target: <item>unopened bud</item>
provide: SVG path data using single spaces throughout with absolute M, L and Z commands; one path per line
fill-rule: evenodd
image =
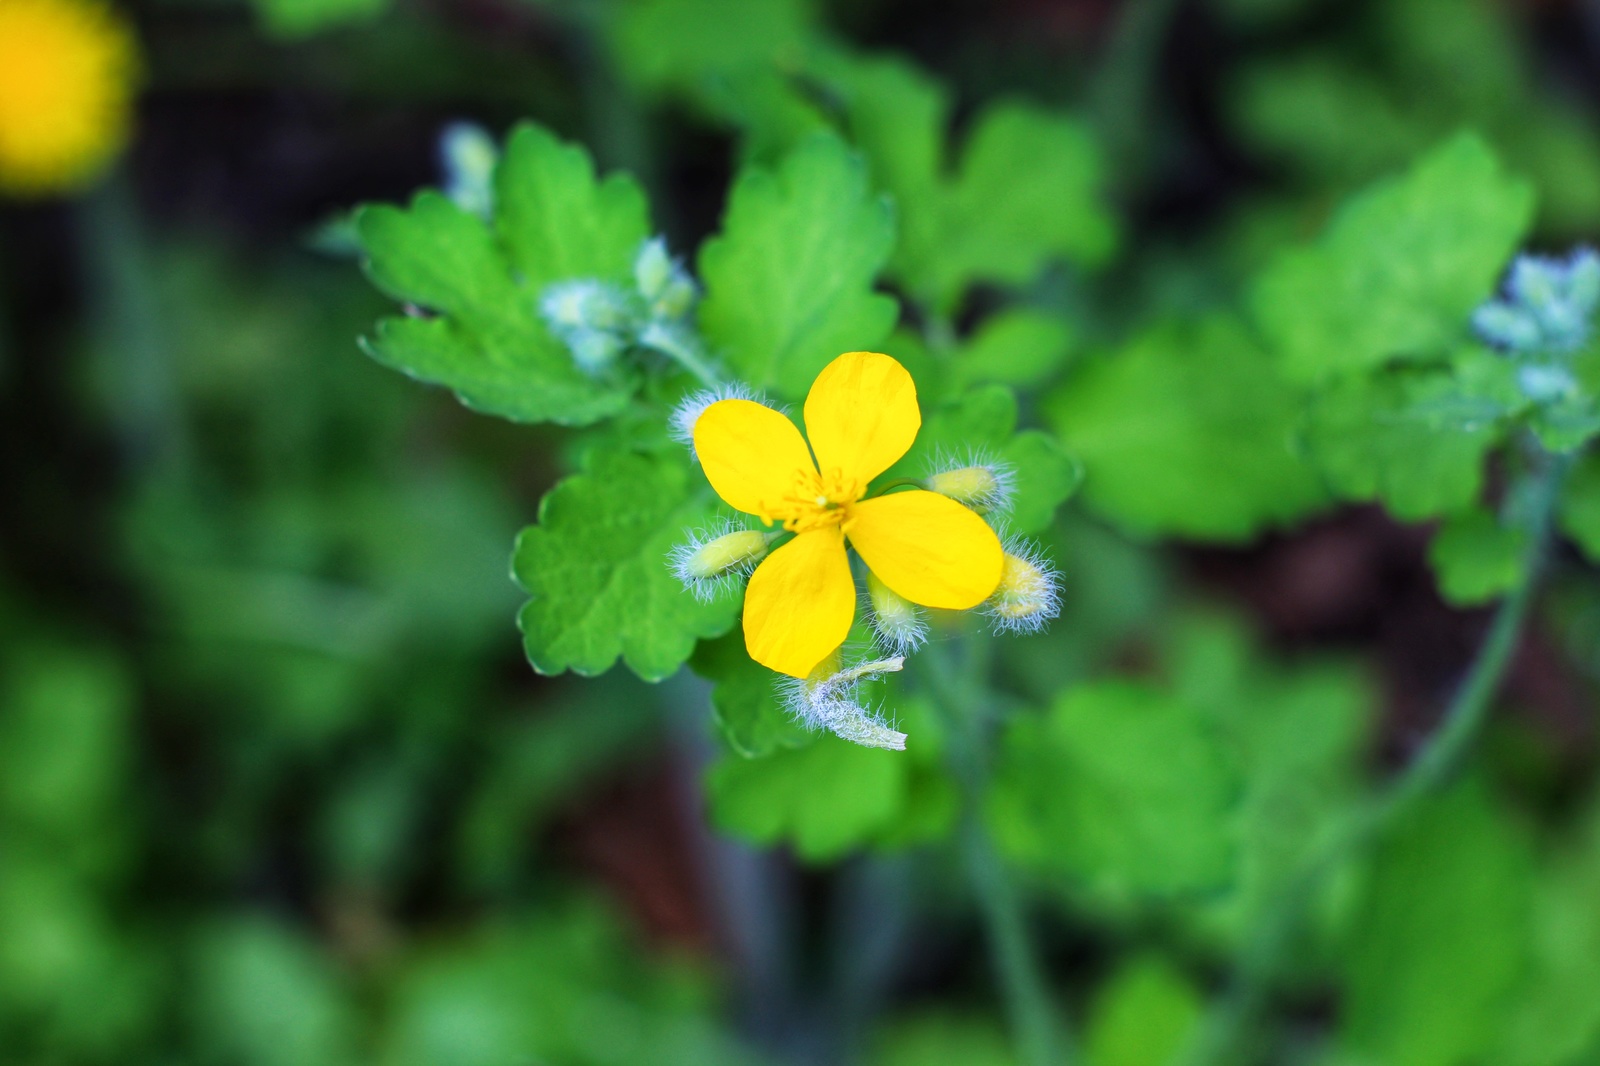
M 869 571 L 867 579 L 868 597 L 871 608 L 870 621 L 885 649 L 901 656 L 908 654 L 923 644 L 927 637 L 928 629 L 923 613 L 918 607 L 897 594 Z
M 553 283 L 544 290 L 540 300 L 540 311 L 549 327 L 559 335 L 578 329 L 617 332 L 628 330 L 636 325 L 625 294 L 612 285 L 589 279 Z
M 499 158 L 499 150 L 490 134 L 480 126 L 469 122 L 455 122 L 446 127 L 440 136 L 439 153 L 445 175 L 444 192 L 459 207 L 487 220 L 493 214 L 493 174 Z
M 695 580 L 704 580 L 721 576 L 754 563 L 765 557 L 768 547 L 768 534 L 755 530 L 744 530 L 726 534 L 700 547 L 687 561 L 687 569 Z
M 725 528 L 692 536 L 688 543 L 675 547 L 669 557 L 673 571 L 682 584 L 702 600 L 709 600 L 727 583 L 746 577 L 769 552 L 770 544 L 780 533 L 770 533 L 754 530 Z
M 942 471 L 929 476 L 924 483 L 929 490 L 949 498 L 980 513 L 1004 510 L 1009 504 L 1012 493 L 1012 477 L 1010 469 L 1002 464 L 988 463 L 976 463 Z
M 576 329 L 568 332 L 565 339 L 574 363 L 584 372 L 591 375 L 599 374 L 612 364 L 628 345 L 612 333 L 585 329 Z
M 676 321 L 686 316 L 693 307 L 697 294 L 695 284 L 679 262 L 670 257 L 664 238 L 657 237 L 647 240 L 641 247 L 634 262 L 634 277 L 639 292 L 649 306 L 651 316 L 661 320 Z
M 996 590 L 987 603 L 986 610 L 993 620 L 996 629 L 1029 632 L 1037 631 L 1059 612 L 1059 592 L 1057 576 L 1053 569 L 1033 547 L 1023 544 L 1009 545 L 1004 556 L 1001 580 Z
M 1587 345 L 1592 334 L 1596 312 L 1600 307 L 1600 254 L 1589 248 L 1580 248 L 1565 258 L 1520 255 L 1507 274 L 1504 298 L 1489 301 L 1475 312 L 1472 323 L 1482 337 L 1498 347 L 1522 357 L 1564 358 Z

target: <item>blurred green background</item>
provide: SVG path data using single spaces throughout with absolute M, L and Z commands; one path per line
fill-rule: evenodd
M 944 781 L 912 762 L 718 769 L 719 830 L 708 821 L 702 779 L 719 749 L 701 680 L 537 678 L 518 647 L 509 547 L 570 459 L 559 431 L 486 420 L 366 359 L 355 344 L 389 305 L 360 274 L 345 213 L 443 181 L 439 136 L 455 120 L 501 132 L 530 117 L 640 176 L 675 248 L 713 232 L 731 174 L 814 120 L 779 84 L 814 43 L 913 64 L 943 87 L 957 131 L 982 102 L 1015 95 L 1081 115 L 1101 142 L 1122 238 L 1104 270 L 1051 270 L 1030 284 L 1077 360 L 1166 318 L 1218 306 L 1277 245 L 1311 235 L 1338 199 L 1470 125 L 1540 191 L 1540 241 L 1556 248 L 1600 234 L 1600 5 L 1555 0 L 146 0 L 121 4 L 143 56 L 130 144 L 90 186 L 65 194 L 0 196 L 0 1064 L 24 1066 L 580 1066 L 753 1063 L 999 1066 L 1012 1061 L 969 892 L 943 836 L 953 802 Z M 1061 783 L 1057 745 L 1085 777 L 1146 764 L 1146 791 L 1186 782 L 1137 832 L 1100 840 L 1081 827 L 1118 796 L 1086 787 L 1069 825 L 1018 819 L 1007 849 L 1030 857 L 1039 941 L 1090 1066 L 1161 1066 L 1189 1038 L 1276 878 L 1370 778 L 1413 752 L 1481 633 L 1485 618 L 1441 603 L 1425 563 L 1426 536 L 1372 508 L 1347 508 L 1262 536 L 1210 494 L 1179 519 L 1134 513 L 1090 488 L 1047 536 L 1065 573 L 1065 612 L 1052 631 L 999 649 L 1010 693 L 1057 709 L 1019 740 L 1012 799 Z M 1594 801 L 1600 578 L 1568 551 L 1470 781 L 1424 809 L 1377 856 L 1332 884 L 1269 1060 L 1344 1066 L 1600 1064 L 1600 805 Z M 1096 700 L 1152 723 L 1148 737 L 1103 738 L 1074 725 Z M 1214 734 L 1257 773 L 1247 794 L 1210 764 Z M 1240 426 L 1221 419 L 1202 460 L 1225 468 Z M 1206 723 L 1201 738 L 1160 724 L 1186 707 Z M 1035 388 L 1027 411 L 1066 402 Z M 1109 672 L 1145 680 L 1083 687 Z M 955 317 L 993 305 L 982 290 Z

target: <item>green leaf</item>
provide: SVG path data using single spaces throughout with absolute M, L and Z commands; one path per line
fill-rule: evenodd
M 104 654 L 17 640 L 10 643 L 0 694 L 0 816 L 8 825 L 24 827 L 53 841 L 56 848 L 70 850 L 98 829 L 116 812 L 118 788 L 128 769 L 124 762 L 131 744 L 127 728 L 133 693 L 120 663 Z
M 1087 265 L 1103 263 L 1116 248 L 1116 225 L 1101 199 L 1102 159 L 1087 124 L 1017 101 L 993 104 L 980 115 L 964 149 L 962 159 L 947 201 L 938 253 L 922 261 L 909 280 L 914 288 L 932 293 L 937 306 L 950 306 L 969 282 L 978 280 L 1014 285 L 1030 281 L 1050 260 L 1060 258 Z
M 1436 355 L 1465 337 L 1469 312 L 1492 293 L 1498 277 L 1525 236 L 1532 219 L 1533 195 L 1527 184 L 1506 175 L 1487 146 L 1474 135 L 1460 135 L 1431 152 L 1406 173 L 1376 185 L 1344 207 L 1317 243 L 1282 253 L 1256 282 L 1251 300 L 1257 322 L 1281 358 L 1286 373 L 1297 380 L 1313 381 L 1374 368 L 1391 359 Z
M 1568 476 L 1563 486 L 1558 506 L 1558 522 L 1562 532 L 1572 539 L 1591 561 L 1600 562 L 1600 457 L 1589 455 L 1579 460 Z
M 1186 704 L 1150 686 L 1131 682 L 1109 681 L 1070 689 L 1045 716 L 1024 715 L 1014 718 L 1005 732 L 990 807 L 991 820 L 1003 848 L 1019 862 L 1062 876 L 1097 893 L 1114 897 L 1191 892 L 1217 888 L 1230 880 L 1236 844 L 1231 816 L 1237 802 L 1237 770 L 1206 719 Z
M 460 935 L 442 938 L 402 960 L 391 982 L 379 1053 L 371 1059 L 386 1066 L 501 1066 L 547 1064 L 591 1066 L 754 1066 L 759 1060 L 736 1045 L 716 1022 L 708 979 L 683 963 L 641 951 L 619 921 L 594 904 L 546 904 L 527 916 L 501 913 Z
M 1069 354 L 1073 340 L 1073 331 L 1061 318 L 1028 308 L 1013 308 L 989 317 L 955 355 L 955 376 L 959 384 L 968 386 L 991 382 L 1021 387 L 1037 385 L 1051 377 Z
M 1196 323 L 1172 323 L 1149 329 L 1116 354 L 1083 363 L 1045 403 L 1045 413 L 1066 448 L 1085 464 L 1085 501 L 1093 511 L 1132 531 L 1226 541 L 1245 540 L 1268 526 L 1287 523 L 1321 507 L 1325 497 L 1315 473 L 1292 448 L 1301 408 L 1300 396 L 1235 319 L 1219 316 Z
M 872 289 L 893 245 L 893 216 L 888 204 L 870 193 L 862 163 L 836 138 L 821 134 L 802 143 L 774 170 L 748 166 L 734 184 L 721 234 L 703 245 L 698 263 L 706 291 L 698 322 L 714 351 L 743 381 L 792 399 L 804 396 L 819 371 L 841 352 L 870 349 L 888 335 L 899 312 L 895 300 Z
M 562 481 L 541 501 L 538 525 L 526 528 L 518 538 L 514 559 L 514 576 L 531 597 L 518 615 L 528 659 L 540 673 L 553 674 L 569 669 L 586 676 L 608 670 L 619 656 L 644 680 L 657 681 L 671 675 L 688 659 L 698 639 L 721 635 L 732 624 L 738 605 L 729 598 L 703 604 L 680 585 L 667 566 L 667 554 L 690 530 L 710 524 L 716 511 L 699 472 L 674 453 L 645 454 L 599 448 L 588 455 L 582 472 Z
M 618 412 L 627 402 L 633 386 L 626 378 L 591 378 L 578 370 L 566 350 L 547 331 L 537 312 L 540 293 L 549 282 L 570 278 L 627 278 L 634 252 L 650 230 L 644 196 L 630 176 L 615 175 L 597 182 L 588 153 L 527 125 L 512 134 L 496 171 L 497 213 L 492 227 L 433 191 L 421 193 L 407 209 L 385 206 L 363 208 L 356 220 L 373 283 L 390 295 L 431 314 L 383 320 L 364 346 L 378 360 L 420 380 L 450 387 L 468 407 L 518 421 L 586 424 Z
M 740 0 L 735 11 L 726 0 L 639 0 L 618 6 L 614 14 L 600 21 L 620 69 L 634 84 L 647 89 L 673 88 L 692 92 L 708 92 L 716 82 L 753 72 L 769 71 L 782 55 L 802 47 L 810 33 L 811 13 L 805 0 Z
M 747 758 L 763 757 L 779 749 L 799 747 L 812 743 L 817 735 L 798 722 L 783 704 L 778 691 L 779 675 L 752 660 L 746 650 L 742 632 L 736 630 L 717 640 L 702 642 L 690 663 L 696 674 L 715 683 L 710 699 L 720 733 L 736 753 Z
M 1039 532 L 1050 524 L 1058 507 L 1076 491 L 1082 479 L 1082 467 L 1047 433 L 1035 430 L 1015 433 L 1019 410 L 1015 395 L 1004 386 L 992 385 L 974 389 L 952 402 L 925 414 L 925 421 L 912 450 L 885 477 L 923 477 L 941 462 L 964 462 L 970 456 L 1001 462 L 1011 469 L 1014 479 L 1013 502 L 1003 521 L 1005 528 L 1026 534 Z
M 850 137 L 869 158 L 875 181 L 893 195 L 902 221 L 892 272 L 922 301 L 943 312 L 955 306 L 968 286 L 981 281 L 1013 286 L 1030 281 L 1051 260 L 1064 259 L 1088 266 L 1104 262 L 1116 244 L 1116 225 L 1102 198 L 1103 168 L 1100 151 L 1084 122 L 1013 100 L 990 105 L 977 118 L 952 175 L 944 165 L 957 154 L 949 144 L 950 98 L 942 86 L 913 66 L 897 59 L 867 60 L 836 53 L 818 59 L 817 73 L 841 98 Z
M 254 0 L 257 11 L 268 33 L 274 36 L 290 40 L 304 38 L 329 30 L 357 23 L 371 22 L 389 10 L 393 0 Z
M 996 1021 L 979 1017 L 956 1016 L 949 1008 L 912 1017 L 897 1020 L 875 1040 L 873 1052 L 867 1060 L 872 1066 L 1017 1066 L 1007 1035 Z
M 719 829 L 761 846 L 790 842 L 801 859 L 813 862 L 832 861 L 869 843 L 892 825 L 907 803 L 910 764 L 904 753 L 867 748 L 824 734 L 805 747 L 775 750 L 764 758 L 725 757 L 710 767 L 705 780 L 711 819 Z
M 1399 519 L 1411 521 L 1463 510 L 1476 500 L 1481 490 L 1485 457 L 1502 437 L 1502 425 L 1492 405 L 1463 408 L 1461 381 L 1453 371 L 1442 367 L 1397 367 L 1369 377 L 1335 382 L 1313 400 L 1306 432 L 1310 453 L 1332 487 L 1346 499 L 1379 501 Z
M 1472 606 L 1489 602 L 1515 587 L 1523 576 L 1527 537 L 1525 531 L 1504 525 L 1494 514 L 1480 508 L 1473 508 L 1447 519 L 1430 544 L 1428 557 L 1437 577 L 1441 594 L 1446 601 L 1457 606 Z
M 1239 852 L 1237 879 L 1230 892 L 1196 902 L 1200 930 L 1231 949 L 1248 937 L 1277 905 L 1281 894 L 1331 836 L 1340 831 L 1364 784 L 1368 729 L 1378 703 L 1370 679 L 1350 663 L 1318 660 L 1282 664 L 1268 656 L 1245 624 L 1228 615 L 1202 612 L 1180 615 L 1163 647 L 1162 664 L 1177 697 L 1204 714 L 1238 758 L 1244 783 L 1238 812 Z
M 1594 887 L 1600 883 L 1600 807 L 1595 807 L 1587 820 L 1587 838 L 1559 853 L 1542 873 L 1535 887 L 1530 944 L 1532 961 L 1509 1002 L 1507 1021 L 1501 1028 L 1490 1060 L 1498 1066 L 1561 1066 L 1588 1061 L 1600 1042 L 1600 901 Z
M 1166 960 L 1151 956 L 1125 963 L 1096 993 L 1085 1031 L 1085 1060 L 1088 1066 L 1167 1066 L 1175 1062 L 1202 1018 L 1202 1001 L 1194 986 Z
M 259 1066 L 337 1066 L 355 1059 L 358 1016 L 355 1001 L 340 979 L 331 959 L 317 950 L 314 944 L 290 928 L 262 918 L 235 918 L 206 928 L 194 948 L 194 994 L 185 998 L 200 1043 L 219 1061 L 234 1061 Z
M 649 208 L 642 190 L 632 176 L 618 172 L 598 181 L 590 154 L 583 147 L 564 143 L 540 126 L 522 125 L 511 134 L 495 174 L 495 229 L 513 273 L 524 290 L 536 294 L 553 281 L 584 277 L 628 278 L 640 245 L 650 234 Z
M 1343 962 L 1345 993 L 1341 1043 L 1362 1060 L 1393 1066 L 1452 1066 L 1479 1061 L 1503 1022 L 1505 999 L 1526 959 L 1531 886 L 1529 858 L 1514 826 L 1494 809 L 1484 787 L 1471 781 L 1420 807 L 1385 840 L 1357 907 Z

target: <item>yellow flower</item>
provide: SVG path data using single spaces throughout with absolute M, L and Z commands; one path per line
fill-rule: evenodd
M 131 97 L 137 65 L 135 43 L 129 30 L 107 7 L 84 0 L 0 0 L 0 190 L 21 194 L 42 194 L 80 187 L 96 176 L 125 143 L 130 125 Z
M 803 408 L 809 443 L 783 414 L 748 399 L 723 399 L 708 406 L 693 425 L 694 446 L 713 489 L 732 507 L 797 534 L 759 564 L 746 592 L 743 626 L 750 657 L 780 673 L 802 679 L 844 642 L 853 622 L 857 597 L 846 549 L 846 540 L 880 582 L 907 601 L 931 607 L 966 610 L 987 601 L 1001 580 L 1004 553 L 997 535 L 974 511 L 942 495 L 919 489 L 867 498 L 868 483 L 908 452 L 921 425 L 915 387 L 909 373 L 893 357 L 856 351 L 836 358 L 815 380 Z

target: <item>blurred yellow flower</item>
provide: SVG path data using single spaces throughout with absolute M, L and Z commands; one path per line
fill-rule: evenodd
M 129 28 L 108 7 L 90 0 L 0 0 L 0 191 L 20 195 L 40 195 L 80 188 L 99 174 L 127 140 L 131 118 L 131 101 L 138 64 L 135 41 Z
M 1004 555 L 997 535 L 976 512 L 945 496 L 921 489 L 866 498 L 868 483 L 908 452 L 921 426 L 914 382 L 900 363 L 883 353 L 853 352 L 838 357 L 819 374 L 808 395 L 803 412 L 810 445 L 784 414 L 747 399 L 723 399 L 708 406 L 693 425 L 694 446 L 713 489 L 732 507 L 795 533 L 794 538 L 771 553 L 754 572 L 746 593 L 743 623 L 747 649 L 753 659 L 783 674 L 803 679 L 845 641 L 853 620 L 857 597 L 845 546 L 847 540 L 881 584 L 913 604 L 964 610 L 987 601 L 1000 582 Z

